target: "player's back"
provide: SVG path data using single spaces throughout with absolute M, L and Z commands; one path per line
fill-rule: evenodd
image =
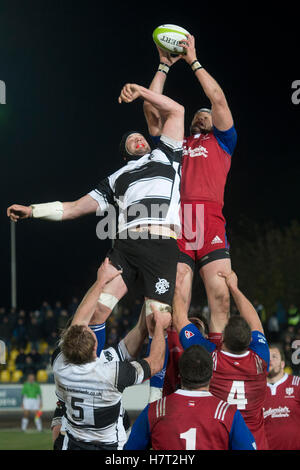
M 267 448 L 267 443 L 264 430 L 263 409 L 263 405 L 266 394 L 266 386 L 267 364 L 257 353 L 250 349 L 242 355 L 233 354 L 220 350 L 213 351 L 213 374 L 210 386 L 210 390 L 215 396 L 228 402 L 236 406 L 241 413 L 247 425 L 255 438 L 258 450 Z
M 179 389 L 174 393 L 155 402 L 150 405 L 148 414 L 150 426 L 152 446 L 154 450 L 226 450 L 229 448 L 229 435 L 236 410 L 235 407 L 215 397 L 209 391 L 191 391 Z
M 90 362 L 79 365 L 68 363 L 59 348 L 53 354 L 52 363 L 55 381 L 57 398 L 65 404 L 66 410 L 66 431 L 73 438 L 79 441 L 90 442 L 96 442 L 106 449 L 122 449 L 126 441 L 126 435 L 123 423 L 124 410 L 121 401 L 124 388 L 141 383 L 144 379 L 144 373 L 142 367 L 134 361 L 129 363 L 128 354 L 124 341 L 121 341 L 116 348 L 112 347 L 102 351 L 101 355 Z

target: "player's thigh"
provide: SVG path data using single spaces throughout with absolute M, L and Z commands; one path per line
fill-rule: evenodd
M 179 254 L 177 243 L 175 239 L 160 238 L 162 239 L 154 239 L 144 240 L 140 247 L 140 252 L 142 256 L 139 263 L 139 269 L 144 285 L 143 289 L 145 298 L 152 299 L 165 304 L 172 305 L 175 288 L 177 265 Z
M 205 287 L 208 300 L 211 308 L 216 306 L 221 303 L 223 303 L 229 299 L 229 291 L 224 278 L 220 277 L 218 273 L 231 273 L 231 262 L 230 258 L 225 258 L 223 259 L 218 259 L 210 262 L 201 267 L 199 272 L 202 279 Z

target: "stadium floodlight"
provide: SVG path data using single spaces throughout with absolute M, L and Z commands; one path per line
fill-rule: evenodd
M 16 223 L 12 221 L 10 221 L 10 228 L 11 260 L 11 306 L 14 308 L 18 307 L 17 306 L 17 295 L 16 262 Z

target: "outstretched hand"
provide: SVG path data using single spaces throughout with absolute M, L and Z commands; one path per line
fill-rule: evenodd
M 195 40 L 194 36 L 190 35 L 187 35 L 187 38 L 179 42 L 179 45 L 183 48 L 185 52 L 182 56 L 186 62 L 190 64 L 197 59 L 197 55 L 195 47 Z
M 136 84 L 126 84 L 122 89 L 119 98 L 118 97 L 118 101 L 121 105 L 122 102 L 129 103 L 137 99 L 140 95 L 140 86 Z
M 168 52 L 160 48 L 156 45 L 157 50 L 158 50 L 160 62 L 167 64 L 170 67 L 183 57 L 182 56 L 181 54 L 179 55 L 173 56 Z

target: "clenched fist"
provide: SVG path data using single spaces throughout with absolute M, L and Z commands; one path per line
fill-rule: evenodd
M 7 215 L 12 221 L 16 222 L 23 219 L 30 218 L 32 215 L 32 210 L 31 206 L 26 206 L 15 204 L 11 205 L 13 206 L 8 207 L 7 211 Z

